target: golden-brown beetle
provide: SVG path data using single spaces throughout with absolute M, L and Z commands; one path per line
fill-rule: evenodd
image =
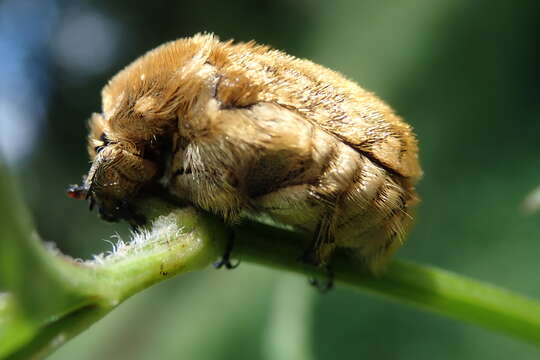
M 335 72 L 318 65 L 254 43 L 220 42 L 215 36 L 206 34 L 167 43 L 141 57 L 112 78 L 103 91 L 103 112 L 91 117 L 88 148 L 93 164 L 82 186 L 71 189 L 70 196 L 90 198 L 105 219 L 114 220 L 129 216 L 129 201 L 146 187 L 159 183 L 164 184 L 170 193 L 234 222 L 247 213 L 265 213 L 278 221 L 313 233 L 313 243 L 304 258 L 315 265 L 326 265 L 336 247 L 350 248 L 373 271 L 377 271 L 401 244 L 412 219 L 411 207 L 417 203 L 414 186 L 421 173 L 417 158 L 417 143 L 410 127 L 378 98 Z

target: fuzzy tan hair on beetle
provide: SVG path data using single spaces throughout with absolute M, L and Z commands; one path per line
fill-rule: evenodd
M 415 185 L 421 176 L 417 142 L 410 126 L 379 98 L 335 71 L 254 42 L 238 43 L 231 41 L 221 42 L 214 34 L 199 34 L 164 44 L 138 58 L 112 78 L 102 91 L 102 110 L 91 116 L 88 149 L 92 164 L 81 185 L 71 187 L 68 193 L 71 197 L 89 200 L 106 221 L 131 220 L 136 216 L 130 204 L 135 197 L 156 186 L 164 187 L 167 193 L 220 216 L 228 223 L 237 223 L 247 214 L 263 214 L 278 222 L 311 234 L 312 240 L 301 260 L 317 266 L 328 266 L 336 248 L 342 248 L 361 260 L 372 273 L 379 272 L 391 256 L 404 242 L 406 234 L 413 220 L 413 210 L 418 201 Z

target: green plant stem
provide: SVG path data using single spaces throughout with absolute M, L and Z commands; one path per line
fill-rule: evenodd
M 363 271 L 362 266 L 356 259 L 348 257 L 346 253 L 341 252 L 336 255 L 332 268 L 337 282 L 364 291 L 414 306 L 420 309 L 427 310 L 502 333 L 540 347 L 540 303 L 510 291 L 473 279 L 434 267 L 397 260 L 392 261 L 381 276 L 375 277 Z M 239 256 L 246 260 L 277 268 L 312 275 L 326 276 L 320 269 L 314 269 L 297 261 L 304 248 L 305 238 L 297 234 L 256 223 L 247 223 L 236 229 Z
M 48 274 L 46 278 L 49 282 L 63 284 L 62 308 L 50 308 L 35 314 L 19 300 L 25 296 L 25 290 L 7 282 L 10 293 L 3 293 L 0 306 L 0 358 L 9 353 L 9 359 L 42 358 L 104 316 L 127 298 L 155 283 L 178 274 L 199 269 L 207 266 L 218 257 L 223 250 L 222 245 L 229 233 L 226 227 L 214 217 L 202 215 L 192 207 L 174 208 L 167 204 L 147 199 L 141 205 L 147 209 L 146 214 L 153 222 L 152 228 L 145 229 L 146 234 L 137 236 L 145 239 L 138 242 L 134 241 L 97 261 L 81 263 L 65 256 L 47 250 L 33 239 L 28 239 L 30 251 Z M 25 333 L 19 336 L 16 324 L 25 324 Z M 40 282 L 39 272 L 32 281 Z
M 45 321 L 34 322 L 35 329 L 27 328 L 27 340 L 20 340 L 10 352 L 13 358 L 42 357 L 105 315 L 129 296 L 157 282 L 175 275 L 207 266 L 219 257 L 232 229 L 212 215 L 187 207 L 177 207 L 159 199 L 146 199 L 138 206 L 150 220 L 163 219 L 155 223 L 142 244 L 135 242 L 112 255 L 94 263 L 78 263 L 59 254 L 54 255 L 33 240 L 34 257 L 41 261 L 56 283 L 62 284 L 69 296 L 62 309 L 34 317 Z M 336 282 L 427 310 L 506 334 L 540 347 L 540 304 L 512 292 L 436 268 L 399 261 L 392 262 L 383 276 L 375 277 L 367 273 L 358 259 L 349 257 L 346 252 L 338 252 L 332 264 Z M 305 235 L 252 221 L 246 221 L 240 225 L 233 227 L 235 243 L 233 256 L 273 268 L 302 273 L 311 276 L 326 276 L 324 271 L 298 261 L 310 239 Z M 16 308 L 12 302 L 24 294 L 16 288 L 8 288 L 12 293 L 5 298 L 5 312 L 0 311 L 0 321 L 9 317 L 10 309 Z M 25 308 L 21 305 L 17 309 L 24 313 Z M 3 341 L 0 337 L 0 355 Z

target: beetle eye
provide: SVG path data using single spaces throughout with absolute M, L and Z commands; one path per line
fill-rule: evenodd
M 102 151 L 105 147 L 105 145 L 98 145 L 100 146 L 96 146 L 94 149 L 94 150 L 96 153 L 97 154 Z
M 99 138 L 99 139 L 102 143 L 102 144 L 95 147 L 94 146 L 94 150 L 96 153 L 97 154 L 101 151 L 109 144 L 109 140 L 106 135 L 105 133 L 102 133 Z

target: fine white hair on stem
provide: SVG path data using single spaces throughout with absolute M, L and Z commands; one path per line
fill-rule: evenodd
M 109 240 L 112 246 L 112 251 L 97 255 L 89 262 L 102 264 L 114 262 L 128 256 L 135 256 L 144 252 L 145 253 L 154 249 L 159 248 L 165 243 L 179 237 L 182 233 L 182 228 L 178 226 L 174 213 L 166 216 L 161 216 L 152 221 L 150 227 L 131 232 L 131 239 L 125 242 L 118 233 L 110 237 L 116 241 Z
M 147 228 L 140 229 L 139 231 L 132 231 L 130 235 L 130 240 L 125 241 L 118 233 L 111 235 L 110 239 L 103 240 L 111 245 L 111 249 L 102 253 L 94 254 L 90 260 L 72 259 L 75 261 L 80 262 L 90 266 L 101 266 L 116 262 L 127 257 L 132 257 L 161 249 L 167 242 L 177 240 L 181 235 L 185 235 L 182 227 L 178 226 L 176 216 L 172 213 L 166 216 L 162 215 L 152 221 L 151 225 Z M 54 243 L 47 243 L 47 250 L 54 254 L 59 254 L 59 251 Z

